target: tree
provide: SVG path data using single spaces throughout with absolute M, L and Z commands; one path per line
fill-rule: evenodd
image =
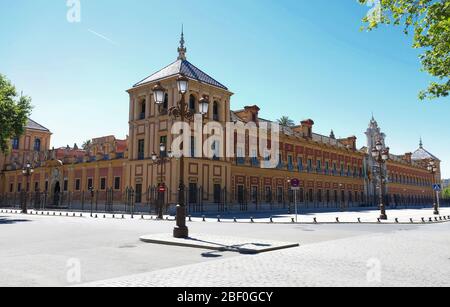
M 414 38 L 413 47 L 419 49 L 425 49 L 420 58 L 422 62 L 423 70 L 428 72 L 431 76 L 435 77 L 436 81 L 431 82 L 428 88 L 420 92 L 419 97 L 421 100 L 439 98 L 448 96 L 450 91 L 450 1 L 446 0 L 357 0 L 362 4 L 375 6 L 363 20 L 368 30 L 372 30 L 376 28 L 381 24 L 393 25 L 398 26 L 403 25 L 405 34 L 408 35 L 412 28 L 414 31 Z
M 87 150 L 86 151 L 90 149 L 92 142 L 91 144 L 91 140 L 86 140 L 88 141 L 85 141 L 82 145 L 83 150 Z
M 443 192 L 443 198 L 447 200 L 450 200 L 450 187 L 448 187 L 444 189 Z
M 25 126 L 32 109 L 31 102 L 31 98 L 21 95 L 19 96 L 15 87 L 6 77 L 0 74 L 0 152 L 7 153 L 10 149 L 10 140 L 23 134 Z
M 281 118 L 277 120 L 280 125 L 283 126 L 287 127 L 291 127 L 295 125 L 294 121 L 292 120 L 287 116 L 282 116 Z

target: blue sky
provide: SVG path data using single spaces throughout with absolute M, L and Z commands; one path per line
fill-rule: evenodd
M 234 92 L 232 107 L 238 109 L 245 105 L 260 105 L 262 118 L 274 119 L 286 114 L 297 122 L 308 117 L 314 119 L 316 132 L 328 135 L 332 128 L 339 137 L 357 135 L 359 147 L 365 145 L 364 132 L 373 113 L 388 137 L 387 141 L 393 152 L 398 154 L 417 149 L 420 136 L 424 139 L 425 147 L 444 161 L 443 170 L 445 177 L 450 177 L 450 150 L 448 117 L 450 113 L 450 98 L 423 103 L 417 99 L 417 94 L 430 80 L 426 73 L 420 72 L 419 51 L 411 49 L 411 38 L 404 35 L 400 28 L 384 27 L 370 33 L 360 31 L 361 19 L 370 8 L 359 5 L 356 0 L 280 0 L 214 0 L 129 0 L 125 1 L 81 0 L 81 23 L 68 23 L 66 0 L 0 0 L 0 73 L 4 74 L 34 100 L 33 119 L 52 130 L 54 147 L 78 144 L 89 138 L 112 134 L 122 139 L 128 132 L 128 97 L 125 91 L 138 81 L 175 60 L 181 24 L 185 25 L 188 60 L 214 77 Z

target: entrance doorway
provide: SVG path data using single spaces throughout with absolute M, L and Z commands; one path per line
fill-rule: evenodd
M 59 181 L 57 181 L 54 188 L 53 195 L 53 206 L 58 207 L 59 205 L 60 199 L 61 187 Z

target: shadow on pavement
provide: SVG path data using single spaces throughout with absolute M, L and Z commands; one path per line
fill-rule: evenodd
M 20 219 L 14 219 L 2 216 L 0 216 L 0 225 L 8 225 L 20 223 L 31 222 L 30 220 Z

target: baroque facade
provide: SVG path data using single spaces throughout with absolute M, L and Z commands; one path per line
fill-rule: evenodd
M 150 205 L 156 199 L 164 199 L 167 204 L 176 204 L 180 161 L 175 158 L 162 164 L 155 164 L 151 158 L 153 153 L 166 154 L 160 151 L 160 143 L 170 147 L 174 138 L 171 132 L 174 121 L 169 113 L 181 98 L 177 88 L 176 80 L 181 73 L 189 79 L 189 91 L 186 95 L 188 107 L 193 113 L 199 113 L 199 100 L 203 97 L 208 97 L 210 102 L 209 112 L 204 116 L 204 124 L 212 122 L 223 128 L 230 122 L 244 124 L 252 122 L 258 127 L 263 123 L 271 123 L 259 116 L 259 107 L 255 105 L 246 106 L 243 110 L 232 111 L 229 104 L 233 94 L 228 88 L 198 68 L 187 60 L 185 46 L 182 38 L 178 59 L 168 66 L 137 83 L 129 91 L 129 135 L 126 140 L 119 140 L 112 136 L 94 139 L 82 149 L 75 145 L 50 150 L 51 131 L 30 120 L 22 137 L 11 141 L 11 154 L 0 156 L 0 191 L 3 201 L 15 201 L 17 193 L 25 191 L 38 195 L 34 202 L 61 207 L 93 201 L 107 205 L 118 205 L 130 201 L 129 192 L 132 191 L 132 203 L 144 207 Z M 337 140 L 332 131 L 328 137 L 314 132 L 314 120 L 307 119 L 292 127 L 282 127 L 280 135 L 280 159 L 277 167 L 268 169 L 260 167 L 265 160 L 252 156 L 251 147 L 248 143 L 244 149 L 246 158 L 215 156 L 211 158 L 196 157 L 195 153 L 185 161 L 186 198 L 191 211 L 215 210 L 243 210 L 284 208 L 293 202 L 293 193 L 290 189 L 289 180 L 297 177 L 300 181 L 299 203 L 304 207 L 313 208 L 335 207 L 340 208 L 376 205 L 380 186 L 374 173 L 376 166 L 370 154 L 373 147 L 378 140 L 386 144 L 385 136 L 373 117 L 366 132 L 368 146 L 358 149 L 355 136 Z M 382 171 L 388 176 L 385 190 L 387 205 L 417 204 L 431 204 L 433 197 L 432 183 L 437 182 L 426 169 L 429 159 L 439 160 L 423 148 L 422 141 L 417 151 L 403 155 L 392 155 Z M 161 85 L 167 90 L 163 105 L 155 104 L 152 89 L 157 84 Z M 22 167 L 28 160 L 36 170 L 30 179 L 22 176 Z M 227 141 L 225 133 L 216 145 L 225 153 Z M 165 191 L 155 188 L 165 183 Z M 191 147 L 198 141 L 192 136 Z

